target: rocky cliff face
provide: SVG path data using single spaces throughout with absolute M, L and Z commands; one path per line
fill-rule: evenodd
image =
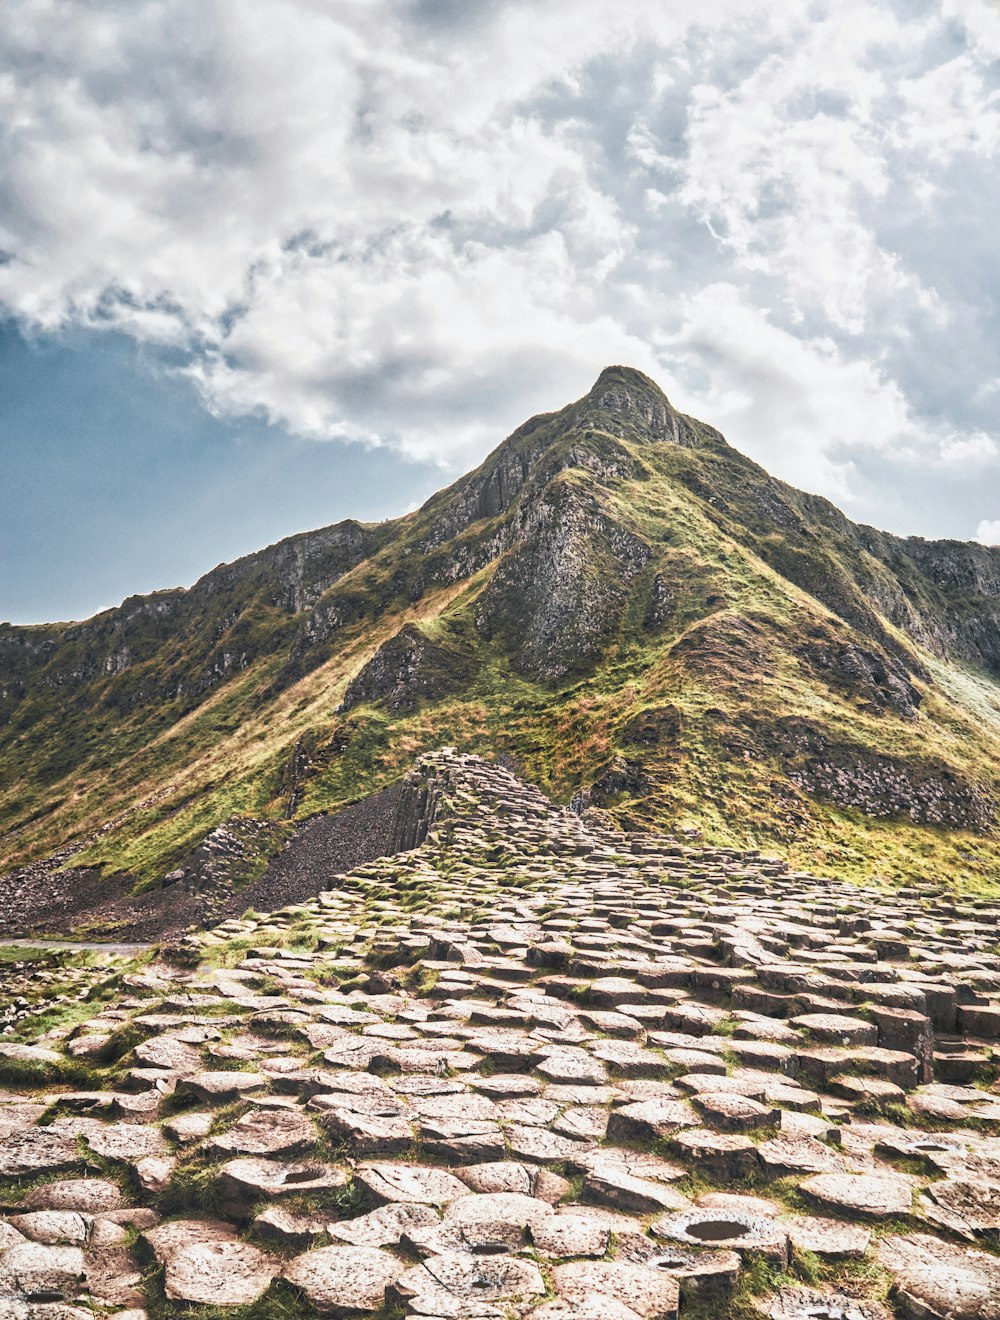
M 312 815 L 356 799 L 398 777 L 405 754 L 448 740 L 473 750 L 509 755 L 543 786 L 566 801 L 593 788 L 621 825 L 685 823 L 733 844 L 793 838 L 849 868 L 860 864 L 876 821 L 899 824 L 901 835 L 878 834 L 879 866 L 950 865 L 971 854 L 980 879 L 991 875 L 1000 761 L 1000 550 L 895 537 L 853 524 L 828 502 L 777 482 L 703 423 L 680 414 L 648 377 L 614 366 L 577 403 L 526 422 L 477 468 L 406 518 L 370 527 L 352 521 L 298 536 L 208 574 L 191 589 L 135 598 L 85 623 L 0 629 L 0 818 L 8 867 L 77 844 L 87 867 L 151 884 L 186 862 L 213 828 L 244 817 L 265 821 Z M 671 710 L 671 737 L 637 744 L 633 733 Z M 962 834 L 980 839 L 972 855 Z

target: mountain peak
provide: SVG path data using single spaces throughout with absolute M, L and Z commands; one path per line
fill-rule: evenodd
M 656 442 L 691 444 L 688 429 L 661 389 L 653 380 L 637 369 L 619 365 L 611 365 L 604 369 L 583 401 L 585 418 L 592 421 L 602 429 L 619 433 L 626 427 L 638 432 L 646 439 Z M 599 417 L 591 417 L 595 413 L 603 414 Z

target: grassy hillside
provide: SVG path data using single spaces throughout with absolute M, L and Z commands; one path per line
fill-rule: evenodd
M 416 752 L 446 743 L 489 756 L 509 754 L 548 792 L 564 802 L 580 793 L 624 824 L 700 830 L 707 841 L 780 851 L 798 864 L 847 876 L 934 877 L 984 889 L 1000 876 L 996 803 L 1000 788 L 1000 553 L 976 546 L 903 540 L 851 524 L 831 504 L 778 483 L 700 423 L 676 414 L 650 380 L 634 372 L 610 368 L 583 401 L 524 425 L 476 470 L 405 519 L 369 527 L 351 523 L 298 537 L 212 573 L 190 590 L 133 600 L 85 624 L 0 629 L 0 867 L 7 870 L 71 844 L 84 847 L 71 860 L 129 876 L 128 884 L 155 885 L 215 826 L 235 815 L 286 821 L 333 809 L 397 778 Z

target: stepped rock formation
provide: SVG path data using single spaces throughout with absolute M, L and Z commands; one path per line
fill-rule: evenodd
M 230 920 L 111 973 L 83 964 L 41 974 L 0 1039 L 0 1315 L 18 1320 L 205 1316 L 261 1319 L 347 1315 L 495 1320 L 999 1320 L 1000 1083 L 1000 900 L 957 901 L 946 887 L 865 887 L 799 872 L 757 851 L 696 847 L 657 833 L 623 834 L 602 810 L 557 807 L 505 768 L 445 748 L 422 758 L 407 778 L 413 847 L 334 877 L 325 892 L 267 915 Z
M 279 860 L 321 888 L 328 868 L 296 863 L 300 837 L 316 821 L 401 782 L 412 756 L 446 742 L 491 758 L 505 757 L 557 801 L 601 805 L 621 828 L 695 829 L 715 845 L 777 849 L 797 866 L 821 862 L 841 877 L 937 878 L 982 889 L 996 882 L 1000 844 L 1000 549 L 893 536 L 853 524 L 826 501 L 777 482 L 705 424 L 679 414 L 651 380 L 627 368 L 609 367 L 581 401 L 523 424 L 476 469 L 405 518 L 367 527 L 352 521 L 298 536 L 208 574 L 192 588 L 137 597 L 84 623 L 0 628 L 0 902 L 8 933 L 75 929 L 137 937 L 230 912 Z M 349 818 L 332 829 L 342 870 L 392 846 L 391 825 L 356 831 Z

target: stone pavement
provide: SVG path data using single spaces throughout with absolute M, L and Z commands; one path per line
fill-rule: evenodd
M 427 805 L 422 846 L 359 868 L 311 901 L 191 936 L 124 978 L 122 997 L 83 1024 L 0 1045 L 0 1068 L 23 1081 L 0 1094 L 0 1318 L 165 1317 L 258 1304 L 254 1316 L 350 1315 L 615 1320 L 761 1316 L 775 1320 L 1000 1320 L 1000 960 L 997 904 L 906 888 L 891 892 L 792 873 L 778 860 L 649 835 L 624 835 L 553 805 L 506 770 L 444 748 L 412 772 Z M 89 1089 L 58 1084 L 68 1066 L 90 1068 Z

